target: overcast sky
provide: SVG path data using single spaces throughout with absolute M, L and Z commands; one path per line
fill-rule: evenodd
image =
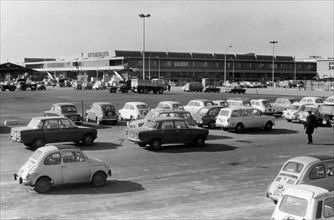
M 12 1 L 1 0 L 1 55 L 1 63 L 8 61 L 13 62 L 21 62 L 26 58 L 73 58 L 80 57 L 81 53 L 111 51 L 113 56 L 115 50 L 132 50 L 141 51 L 143 47 L 143 19 L 137 16 L 142 13 L 151 14 L 151 18 L 146 18 L 146 51 L 155 51 L 217 53 L 225 53 L 226 47 L 231 46 L 226 53 L 235 54 L 255 53 L 261 55 L 272 55 L 274 46 L 268 42 L 275 40 L 279 42 L 275 46 L 275 55 L 292 56 L 299 58 L 305 58 L 312 56 L 333 57 L 333 34 L 334 30 L 333 1 L 310 0 L 306 1 L 299 0 L 291 1 L 256 1 L 252 0 L 244 1 L 182 1 L 178 0 L 170 1 L 106 1 L 27 1 Z

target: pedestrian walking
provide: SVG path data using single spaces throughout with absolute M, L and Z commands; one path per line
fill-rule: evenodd
M 311 144 L 311 145 L 313 144 L 313 140 L 312 135 L 314 131 L 315 128 L 317 128 L 317 123 L 316 118 L 312 113 L 311 111 L 308 111 L 308 115 L 306 119 L 306 123 L 304 124 L 304 128 L 306 131 L 306 133 L 308 137 L 308 143 L 306 144 Z

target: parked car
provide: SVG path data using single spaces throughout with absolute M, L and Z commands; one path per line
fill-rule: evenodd
M 298 102 L 296 102 L 292 104 L 285 110 L 283 110 L 283 112 L 282 117 L 288 121 L 288 122 L 297 121 L 299 122 L 298 116 L 301 111 L 304 111 L 305 107 L 309 104 L 302 104 Z
M 55 116 L 49 116 L 45 117 L 33 117 L 26 127 L 14 127 L 11 129 L 10 138 L 13 141 L 21 143 L 28 147 L 37 148 L 41 147 L 48 143 L 67 142 L 73 142 L 77 143 L 82 142 L 83 145 L 88 146 L 92 145 L 94 141 L 97 137 L 97 130 L 93 128 L 84 127 L 75 125 L 72 120 L 68 119 L 67 117 Z
M 263 115 L 260 110 L 249 107 L 228 107 L 226 108 L 222 108 L 219 113 L 216 120 L 216 127 L 221 127 L 225 130 L 230 130 L 232 129 L 239 133 L 246 129 L 259 128 L 263 128 L 268 131 L 270 131 L 275 123 L 275 116 Z
M 224 100 L 213 100 L 214 105 L 217 106 L 222 106 L 227 107 L 228 105 L 228 103 Z
M 182 88 L 183 91 L 188 92 L 194 92 L 192 91 L 198 92 L 202 92 L 203 90 L 203 85 L 201 83 L 197 82 L 189 82 L 191 83 L 186 83 Z
M 290 105 L 296 102 L 298 102 L 300 101 L 296 98 L 290 97 L 279 97 L 279 99 L 278 97 L 274 103 L 271 103 L 272 108 L 273 108 L 275 113 L 282 113 L 283 111 L 283 110 L 287 109 Z
M 216 127 L 216 119 L 221 109 L 226 107 L 228 106 L 206 106 L 202 108 L 195 114 L 194 113 L 194 118 L 196 121 L 198 126 L 202 127 L 204 126 L 208 126 L 208 128 L 212 129 Z
M 334 155 L 318 155 L 316 156 L 301 156 L 292 158 L 285 162 L 279 173 L 272 183 L 268 186 L 266 196 L 271 199 L 276 203 L 282 195 L 283 192 L 288 188 L 294 185 L 303 184 L 307 184 L 316 186 L 324 188 L 330 190 L 334 190 L 334 184 L 333 186 L 334 176 Z
M 148 105 L 146 103 L 142 102 L 128 102 L 126 103 L 125 103 L 122 109 L 119 109 L 118 114 L 120 120 L 125 120 L 123 119 L 130 120 L 135 120 L 144 118 L 150 110 Z
M 83 82 L 82 87 L 83 90 L 92 90 L 93 88 L 92 89 L 92 84 L 89 82 Z
M 324 105 L 322 104 L 313 104 L 305 106 L 304 110 L 299 112 L 298 114 L 298 118 L 299 122 L 304 123 L 302 124 L 306 123 L 306 119 L 308 115 L 308 111 L 311 111 L 314 116 L 316 117 L 317 125 L 321 125 L 323 120 L 320 115 L 320 114 L 319 110 L 321 105 Z
M 332 219 L 334 218 L 334 191 L 330 191 L 326 189 L 320 187 L 304 184 L 299 185 L 290 187 L 284 191 L 282 197 L 276 206 L 271 218 L 272 220 L 281 219 L 302 219 L 313 220 L 317 219 L 321 220 Z
M 46 90 L 46 87 L 44 82 L 37 82 L 36 85 L 36 90 Z
M 190 126 L 197 126 L 197 124 L 195 120 L 194 120 L 192 116 L 188 111 L 180 110 L 169 110 L 153 109 L 148 113 L 144 119 L 141 119 L 129 122 L 127 125 L 127 127 L 141 127 L 146 122 L 148 118 L 157 117 L 165 118 L 166 117 L 175 117 L 185 119 Z
M 245 94 L 246 90 L 246 89 L 240 86 L 234 86 L 233 88 L 225 90 L 229 93 L 240 93 L 238 94 L 242 93 Z
M 163 144 L 191 144 L 196 147 L 200 147 L 204 146 L 206 140 L 209 133 L 207 129 L 189 126 L 186 121 L 186 120 L 178 118 L 172 117 L 165 118 L 152 118 L 148 119 L 142 127 L 132 128 L 126 128 L 126 138 L 131 141 L 136 143 L 142 147 L 149 145 L 151 150 L 159 150 Z
M 77 109 L 75 105 L 71 103 L 56 103 L 54 104 L 53 104 L 50 110 L 44 112 L 44 116 L 62 116 L 70 118 L 73 122 L 80 125 L 83 121 L 82 116 L 79 114 Z
M 227 101 L 229 107 L 234 107 L 232 106 L 238 107 L 242 106 L 251 107 L 251 103 L 249 99 L 248 98 L 234 97 L 229 97 Z
M 334 124 L 334 105 L 326 104 L 319 106 L 319 117 L 322 118 L 322 124 L 325 125 L 329 125 Z
M 251 101 L 250 99 L 251 106 L 254 108 L 258 109 L 264 114 L 273 114 L 274 112 L 272 107 L 271 106 L 270 102 L 266 99 L 252 99 Z
M 203 91 L 206 92 L 210 93 L 211 92 L 219 93 L 220 92 L 220 88 L 217 87 L 213 85 L 209 85 L 205 86 L 205 87 Z
M 160 101 L 155 109 L 160 110 L 166 109 L 167 110 L 185 110 L 183 105 L 179 102 L 175 101 L 161 101 L 161 103 Z
M 300 101 L 301 104 L 316 104 L 323 103 L 323 102 L 322 98 L 318 97 L 303 97 Z
M 327 98 L 326 99 L 324 102 L 326 105 L 334 105 L 334 96 L 331 96 Z
M 198 110 L 202 108 L 202 107 L 209 106 L 214 106 L 214 104 L 212 100 L 204 99 L 196 99 L 194 100 L 190 100 L 187 105 L 184 106 L 184 108 L 185 110 L 190 112 L 193 115 L 198 112 Z
M 118 115 L 117 115 L 115 107 L 111 103 L 107 102 L 96 102 L 91 105 L 90 109 L 86 110 L 86 121 L 92 121 L 90 120 L 96 121 L 97 124 L 105 123 L 106 122 L 110 122 L 114 125 L 116 125 L 118 121 Z
M 108 176 L 111 176 L 111 171 L 108 165 L 97 159 L 87 157 L 78 147 L 66 145 L 56 146 L 49 145 L 49 146 L 42 147 L 33 152 L 25 164 L 20 168 L 18 172 L 14 174 L 14 179 L 24 185 L 33 186 L 36 191 L 40 193 L 45 193 L 49 191 L 52 186 L 74 183 L 87 182 L 91 182 L 94 186 L 99 187 L 104 186 Z
M 82 84 L 83 86 L 83 81 L 79 80 L 75 80 L 72 84 L 73 89 L 78 90 L 82 90 L 83 88 Z

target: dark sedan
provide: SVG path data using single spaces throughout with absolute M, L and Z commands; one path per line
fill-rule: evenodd
M 195 119 L 198 125 L 198 126 L 202 127 L 203 126 L 209 126 L 207 127 L 211 129 L 215 128 L 215 124 L 217 116 L 222 108 L 228 107 L 227 106 L 227 105 L 225 106 L 207 106 L 202 108 L 194 115 L 194 119 Z
M 53 104 L 50 110 L 44 112 L 44 116 L 62 116 L 66 117 L 70 119 L 75 123 L 79 125 L 81 125 L 83 121 L 83 119 L 81 115 L 79 114 L 77 109 L 75 105 L 71 103 L 57 103 Z
M 206 92 L 214 92 L 219 93 L 220 92 L 220 88 L 217 87 L 213 85 L 209 85 L 205 86 L 205 87 L 203 91 Z
M 166 118 L 150 118 L 146 121 L 142 127 L 130 128 L 126 129 L 126 138 L 131 141 L 136 143 L 142 147 L 149 145 L 151 150 L 159 150 L 163 144 L 191 144 L 196 147 L 200 147 L 204 146 L 206 140 L 209 133 L 207 129 L 198 128 L 189 126 L 185 120 L 183 119 L 172 117 Z
M 41 147 L 48 143 L 65 142 L 70 142 L 81 143 L 86 146 L 92 145 L 94 141 L 97 137 L 97 130 L 93 128 L 84 127 L 75 125 L 71 120 L 66 117 L 52 116 L 50 117 L 38 117 L 32 118 L 29 124 L 25 127 L 16 127 L 11 129 L 10 139 L 16 142 L 22 143 L 28 147 L 37 148 Z

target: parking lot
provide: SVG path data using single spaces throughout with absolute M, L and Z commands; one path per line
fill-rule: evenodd
M 67 88 L 52 88 L 47 91 L 1 92 L 1 148 L 1 173 L 0 177 L 1 197 L 1 219 L 270 219 L 275 204 L 265 196 L 267 186 L 274 179 L 284 162 L 292 157 L 303 155 L 322 154 L 334 154 L 333 128 L 329 127 L 319 127 L 314 134 L 314 146 L 306 145 L 307 137 L 300 123 L 289 123 L 278 117 L 272 131 L 257 130 L 247 131 L 239 134 L 218 129 L 211 129 L 204 148 L 197 148 L 181 145 L 167 146 L 157 152 L 146 150 L 124 139 L 126 122 L 122 121 L 115 125 L 97 125 L 91 122 L 83 125 L 98 128 L 98 137 L 93 145 L 88 147 L 80 146 L 86 155 L 100 159 L 110 164 L 113 175 L 108 180 L 106 186 L 97 189 L 88 184 L 79 184 L 54 187 L 51 191 L 45 194 L 38 194 L 29 187 L 23 186 L 14 181 L 13 175 L 25 162 L 32 152 L 22 144 L 12 142 L 8 139 L 10 127 L 3 125 L 5 120 L 17 120 L 22 125 L 26 125 L 32 117 L 40 116 L 56 102 L 70 102 L 76 104 L 80 112 L 88 108 L 90 104 L 96 101 L 107 101 L 113 103 L 118 110 L 128 101 L 144 101 L 153 109 L 159 101 L 172 100 L 178 101 L 185 105 L 189 100 L 198 98 L 225 99 L 230 96 L 242 96 L 239 94 L 185 93 L 175 88 L 161 95 L 149 94 L 112 94 L 107 91 L 77 91 Z M 257 98 L 266 98 L 271 102 L 283 94 L 302 98 L 310 94 L 295 90 L 291 91 L 262 89 L 249 91 L 242 97 Z M 320 92 L 309 92 L 318 96 L 329 96 L 329 94 Z

